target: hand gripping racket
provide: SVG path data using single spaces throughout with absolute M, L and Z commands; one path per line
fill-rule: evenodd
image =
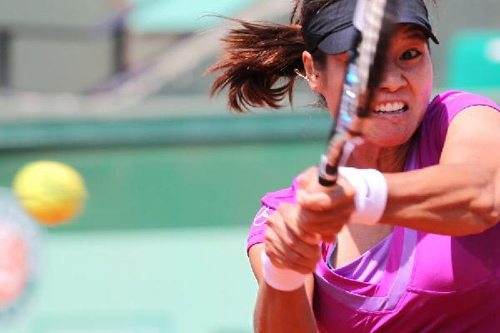
M 319 183 L 326 187 L 331 187 L 336 184 L 338 176 L 338 167 L 345 164 L 354 147 L 362 141 L 363 122 L 370 114 L 370 103 L 373 96 L 373 91 L 379 84 L 384 67 L 385 55 L 392 34 L 395 8 L 397 0 L 357 0 L 354 23 L 358 31 L 357 36 L 350 51 L 350 55 L 338 112 L 330 134 L 328 147 L 326 153 L 322 155 L 319 168 Z M 262 251 L 263 272 L 265 281 L 275 289 L 287 291 L 296 289 L 303 285 L 306 275 L 287 269 L 276 268 L 271 262 L 266 253 Z

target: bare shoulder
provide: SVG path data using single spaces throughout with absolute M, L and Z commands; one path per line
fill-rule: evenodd
M 464 122 L 464 121 L 468 122 L 472 121 L 478 124 L 491 121 L 498 123 L 500 120 L 500 111 L 490 106 L 477 105 L 475 106 L 471 106 L 458 113 L 451 122 L 450 127 L 457 126 Z
M 497 152 L 500 151 L 500 112 L 492 107 L 486 106 L 473 106 L 464 110 L 456 115 L 449 126 L 441 159 L 441 163 L 477 163 L 483 161 L 487 164 L 496 168 L 500 168 L 500 158 Z

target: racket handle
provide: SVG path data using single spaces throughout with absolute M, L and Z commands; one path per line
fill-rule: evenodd
M 328 157 L 324 154 L 323 154 L 320 159 L 319 169 L 318 167 L 319 182 L 322 186 L 327 187 L 331 187 L 335 185 L 337 181 L 338 177 L 338 168 L 337 166 L 333 166 L 328 163 Z
M 360 136 L 356 136 L 347 141 L 343 140 L 339 141 L 331 140 L 329 146 L 328 155 L 324 154 L 321 156 L 318 173 L 319 177 L 319 183 L 325 187 L 331 187 L 335 185 L 338 178 L 339 166 L 345 166 L 352 152 L 356 146 L 361 144 L 365 141 Z M 333 159 L 327 156 L 330 155 L 335 157 Z

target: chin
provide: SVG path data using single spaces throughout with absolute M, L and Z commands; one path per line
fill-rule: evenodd
M 368 135 L 366 136 L 366 140 L 377 146 L 387 148 L 400 146 L 406 143 L 411 139 L 411 135 L 403 134 L 404 133 L 398 134 L 387 133 L 386 135 L 382 135 L 372 136 Z
M 400 146 L 407 143 L 411 138 L 418 126 L 413 125 L 413 122 L 407 122 L 403 124 L 390 124 L 370 121 L 366 123 L 368 125 L 364 130 L 365 135 L 365 139 L 375 145 L 382 147 L 393 147 Z

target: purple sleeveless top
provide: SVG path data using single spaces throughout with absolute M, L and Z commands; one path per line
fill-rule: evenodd
M 480 234 L 461 237 L 455 237 L 426 233 L 396 226 L 392 233 L 373 248 L 348 265 L 334 269 L 329 265 L 329 258 L 334 249 L 334 245 L 322 244 L 322 258 L 315 271 L 314 313 L 321 332 L 463 332 L 467 331 L 482 332 L 500 331 L 500 224 Z M 485 105 L 500 111 L 498 105 L 483 97 L 459 91 L 451 91 L 439 95 L 430 103 L 421 125 L 414 136 L 404 171 L 419 169 L 438 164 L 449 124 L 456 114 L 470 106 Z M 252 224 L 247 243 L 247 250 L 255 244 L 264 242 L 264 236 L 266 217 L 274 212 L 281 203 L 295 203 L 296 180 L 291 187 L 265 195 L 262 200 L 262 206 Z

